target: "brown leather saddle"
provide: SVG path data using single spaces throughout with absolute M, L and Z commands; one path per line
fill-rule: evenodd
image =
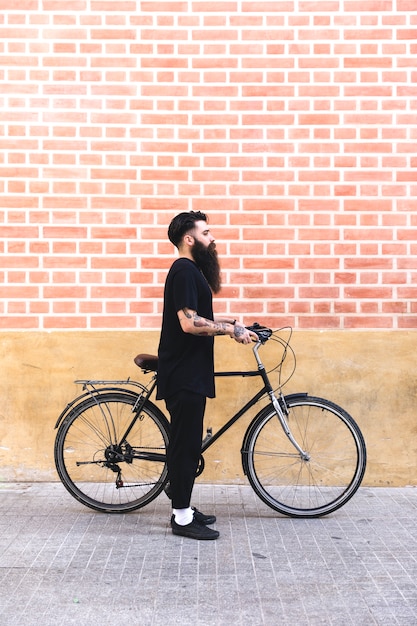
M 135 364 L 139 367 L 145 372 L 151 372 L 149 371 L 155 372 L 157 371 L 158 363 L 158 357 L 154 355 L 144 354 L 138 354 L 134 359 Z

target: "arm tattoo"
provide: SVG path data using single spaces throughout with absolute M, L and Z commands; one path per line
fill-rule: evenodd
M 199 329 L 209 328 L 215 330 L 215 335 L 223 335 L 228 334 L 227 327 L 227 323 L 218 323 L 200 316 L 195 312 L 191 313 L 188 309 L 183 309 L 184 315 L 189 319 L 193 319 L 193 326 Z M 197 334 L 204 335 L 208 335 L 209 333 L 202 331 Z
M 226 335 L 228 334 L 227 329 L 227 325 L 223 323 L 214 323 L 213 321 L 213 324 L 216 328 L 216 335 Z
M 243 327 L 234 325 L 234 335 L 235 337 L 239 337 L 243 335 L 245 332 L 245 328 Z
M 204 318 L 203 318 L 196 313 L 195 313 L 193 317 L 194 321 L 194 326 L 197 327 L 208 327 L 209 325 L 209 321 Z
M 227 325 L 223 323 L 217 323 L 202 317 L 195 313 L 194 318 L 194 326 L 197 328 L 210 328 L 216 331 L 215 334 L 218 335 L 222 335 L 227 334 Z M 203 333 L 206 334 L 208 333 Z

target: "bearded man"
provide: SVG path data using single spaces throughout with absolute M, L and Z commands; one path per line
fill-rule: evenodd
M 207 527 L 216 521 L 215 515 L 206 515 L 191 506 L 191 497 L 200 456 L 206 399 L 215 397 L 213 350 L 214 335 L 228 335 L 239 343 L 248 344 L 257 339 L 256 335 L 234 320 L 213 318 L 212 292 L 217 293 L 221 288 L 220 269 L 214 238 L 208 227 L 207 218 L 204 213 L 191 211 L 178 214 L 170 223 L 168 233 L 169 240 L 178 248 L 179 257 L 170 268 L 165 285 L 162 327 L 158 353 L 158 376 L 157 399 L 164 399 L 171 418 L 171 432 L 167 455 L 168 473 L 173 510 L 171 524 L 173 534 L 201 540 L 218 539 L 219 531 Z

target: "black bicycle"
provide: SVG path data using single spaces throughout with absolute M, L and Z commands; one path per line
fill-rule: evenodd
M 313 518 L 329 514 L 341 507 L 354 495 L 362 482 L 366 465 L 366 448 L 363 436 L 356 422 L 346 411 L 330 401 L 303 393 L 283 395 L 282 388 L 295 371 L 295 355 L 289 344 L 292 330 L 288 328 L 274 331 L 256 324 L 249 329 L 257 333 L 259 340 L 253 344 L 253 352 L 257 365 L 256 370 L 217 372 L 217 377 L 259 377 L 261 385 L 258 391 L 214 435 L 209 429 L 202 445 L 198 476 L 204 469 L 204 452 L 250 409 L 262 400 L 267 401 L 251 422 L 244 436 L 241 451 L 243 471 L 255 492 L 264 503 L 285 516 Z M 165 490 L 169 492 L 166 458 L 166 451 L 170 434 L 170 424 L 166 417 L 150 398 L 156 387 L 157 373 L 157 357 L 141 353 L 134 360 L 144 373 L 153 375 L 147 386 L 135 381 L 78 380 L 74 382 L 83 385 L 83 393 L 66 406 L 56 422 L 55 461 L 60 479 L 73 497 L 90 508 L 105 512 L 124 513 L 143 507 Z M 268 340 L 280 344 L 281 360 L 267 373 L 258 351 Z M 283 364 L 289 353 L 294 357 L 291 373 L 282 381 Z M 273 371 L 278 372 L 278 385 L 275 391 L 269 377 Z

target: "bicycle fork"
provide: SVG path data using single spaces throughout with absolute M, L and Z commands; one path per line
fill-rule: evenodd
M 289 440 L 299 453 L 303 461 L 310 461 L 310 456 L 298 443 L 294 437 L 291 431 L 287 420 L 285 415 L 288 415 L 288 410 L 285 403 L 285 398 L 281 395 L 280 401 L 276 396 L 272 390 L 268 392 L 270 397 L 281 426 Z M 285 414 L 282 408 L 281 403 L 285 405 Z
M 286 418 L 286 414 L 288 417 L 288 410 L 286 405 L 284 396 L 280 393 L 280 399 L 277 399 L 262 362 L 259 356 L 258 352 L 261 342 L 259 342 L 254 346 L 253 350 L 258 366 L 258 371 L 263 380 L 264 384 L 276 413 L 282 428 L 288 439 L 299 453 L 303 461 L 310 461 L 310 455 L 305 451 L 302 448 L 298 443 L 292 434 Z M 284 409 L 282 408 L 281 404 L 283 405 Z

